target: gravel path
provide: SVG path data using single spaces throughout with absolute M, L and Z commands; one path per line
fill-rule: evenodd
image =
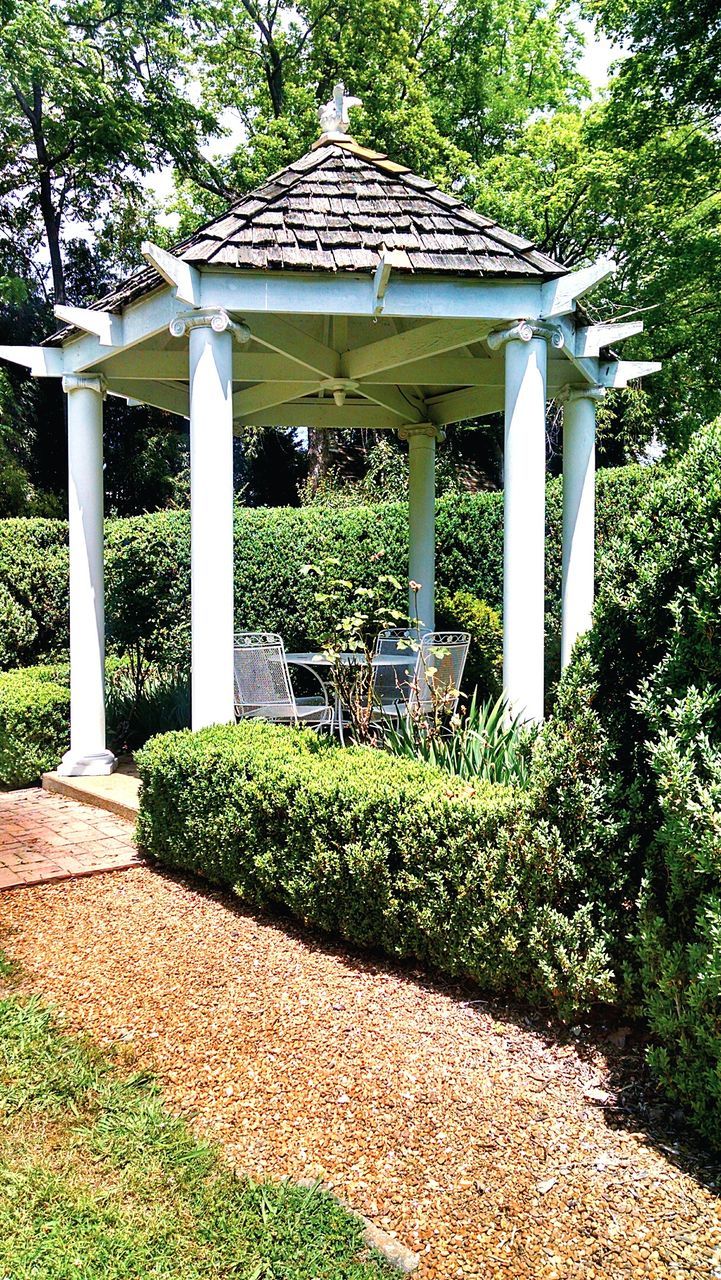
M 495 1004 L 469 1001 L 466 993 L 432 986 L 422 978 L 314 941 L 284 926 L 245 915 L 227 899 L 144 867 L 124 874 L 19 890 L 0 899 L 0 946 L 23 967 L 22 986 L 44 994 L 102 1042 L 122 1042 L 125 1061 L 152 1065 L 160 1074 L 170 1104 L 195 1116 L 196 1127 L 222 1141 L 236 1165 L 257 1175 L 323 1178 L 345 1200 L 423 1255 L 418 1280 L 495 1280 L 613 1280 L 627 1277 L 670 1280 L 721 1276 L 721 1214 L 712 1171 L 667 1139 L 664 1147 L 612 1108 L 607 1070 L 622 1071 L 624 1050 L 595 1040 L 561 1042 Z

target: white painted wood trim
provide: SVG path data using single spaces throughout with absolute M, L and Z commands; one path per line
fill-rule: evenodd
M 156 270 L 168 284 L 174 287 L 177 299 L 193 307 L 199 307 L 201 303 L 201 278 L 198 269 L 167 251 L 146 240 L 141 246 L 141 251 L 146 259 Z
M 244 418 L 252 413 L 277 406 L 304 396 L 309 395 L 318 390 L 318 381 L 312 382 L 260 383 L 255 386 L 238 391 L 233 395 L 233 410 L 234 418 Z
M 616 264 L 611 258 L 601 257 L 592 265 L 570 273 L 544 285 L 542 290 L 541 313 L 543 319 L 567 314 L 574 310 L 576 301 L 616 271 Z
M 267 426 L 284 426 L 296 428 L 312 428 L 398 430 L 399 417 L 387 410 L 368 403 L 364 404 L 347 400 L 344 405 L 338 406 L 331 400 L 317 400 L 313 399 L 284 405 L 246 415 L 238 425 Z
M 643 378 L 659 371 L 662 367 L 661 362 L 647 361 L 618 361 L 602 364 L 599 371 L 598 381 L 599 385 L 609 388 L 622 388 L 627 386 L 630 381 Z
M 384 370 L 400 368 L 403 364 L 444 353 L 483 339 L 487 336 L 488 326 L 474 320 L 453 322 L 445 320 L 431 322 L 400 334 L 378 340 L 347 352 L 342 359 L 343 375 L 355 379 L 369 378 Z
M 124 343 L 122 318 L 109 312 L 58 304 L 54 308 L 54 314 L 61 321 L 96 336 L 101 347 L 122 347 Z
M 272 350 L 287 357 L 305 368 L 326 378 L 336 378 L 341 376 L 340 359 L 337 352 L 314 339 L 286 321 L 275 316 L 271 317 L 254 317 L 249 323 L 252 336 L 258 342 Z
M 187 419 L 189 415 L 189 398 L 187 385 L 180 387 L 158 381 L 129 380 L 109 378 L 106 383 L 108 394 L 120 397 L 135 404 L 145 404 L 168 411 Z
M 577 329 L 575 351 L 578 356 L 584 356 L 597 357 L 603 348 L 641 333 L 644 327 L 644 320 L 633 320 L 624 322 L 613 322 L 601 323 Z
M 2 359 L 27 368 L 32 376 L 39 377 L 62 377 L 65 370 L 64 354 L 61 348 L 46 348 L 38 346 L 19 346 L 2 345 L 0 349 L 0 359 Z

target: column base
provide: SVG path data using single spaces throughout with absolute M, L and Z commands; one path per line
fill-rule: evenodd
M 59 776 L 69 777 L 88 776 L 105 776 L 114 772 L 117 766 L 117 759 L 108 749 L 103 751 L 86 755 L 79 755 L 71 751 L 66 752 L 56 771 Z

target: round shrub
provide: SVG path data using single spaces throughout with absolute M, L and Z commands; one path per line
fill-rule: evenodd
M 67 668 L 47 666 L 0 672 L 0 788 L 17 788 L 36 784 L 43 772 L 55 768 L 69 743 L 69 716 L 70 698 Z

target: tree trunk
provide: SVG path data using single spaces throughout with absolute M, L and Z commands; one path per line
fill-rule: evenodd
M 52 274 L 54 302 L 58 304 L 66 304 L 66 291 L 64 267 L 60 243 L 60 214 L 55 210 L 50 175 L 47 170 L 40 170 L 40 206 L 46 234 Z
M 308 486 L 311 493 L 315 493 L 328 476 L 330 460 L 331 433 L 327 429 L 308 428 Z

